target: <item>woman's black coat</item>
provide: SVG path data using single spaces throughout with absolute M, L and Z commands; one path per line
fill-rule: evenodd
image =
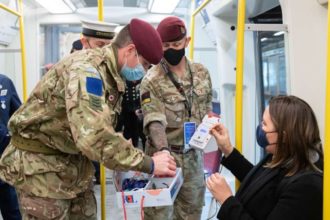
M 235 149 L 229 156 L 222 161 L 222 164 L 232 172 L 241 182 L 240 187 L 235 196 L 228 198 L 222 205 L 217 217 L 221 220 L 322 220 L 323 177 L 321 173 L 309 171 L 299 173 L 290 177 L 285 177 L 283 170 L 276 168 L 264 168 L 263 165 L 272 157 L 269 155 L 254 167 Z

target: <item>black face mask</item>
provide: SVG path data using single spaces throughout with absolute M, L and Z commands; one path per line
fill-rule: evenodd
M 164 53 L 164 57 L 168 63 L 172 65 L 173 66 L 175 66 L 179 64 L 185 54 L 185 47 L 181 48 L 183 49 L 176 50 L 171 48 L 166 50 Z

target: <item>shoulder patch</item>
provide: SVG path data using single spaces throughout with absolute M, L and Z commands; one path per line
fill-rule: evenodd
M 91 77 L 87 77 L 86 80 L 86 89 L 88 93 L 94 95 L 98 96 L 102 96 L 102 80 L 98 78 Z
M 144 93 L 143 93 L 141 97 L 141 101 L 142 99 L 141 104 L 143 105 L 147 103 L 150 103 L 151 101 L 150 92 L 148 91 Z

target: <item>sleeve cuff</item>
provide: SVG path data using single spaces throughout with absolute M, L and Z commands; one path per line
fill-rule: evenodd
M 228 164 L 230 164 L 235 161 L 237 157 L 241 155 L 239 151 L 238 151 L 235 147 L 231 153 L 230 153 L 228 157 L 225 157 L 225 155 L 222 159 L 221 163 L 226 166 Z
M 145 155 L 140 168 L 140 171 L 145 173 L 152 174 L 153 174 L 154 168 L 154 164 L 153 160 L 150 156 L 146 155 Z

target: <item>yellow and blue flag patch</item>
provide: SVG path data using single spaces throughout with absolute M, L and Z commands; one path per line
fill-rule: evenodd
M 141 104 L 143 105 L 151 102 L 150 92 L 149 91 L 144 93 L 143 93 L 141 97 Z
M 97 96 L 102 96 L 102 80 L 98 78 L 91 77 L 87 77 L 86 80 L 86 89 L 89 94 Z

